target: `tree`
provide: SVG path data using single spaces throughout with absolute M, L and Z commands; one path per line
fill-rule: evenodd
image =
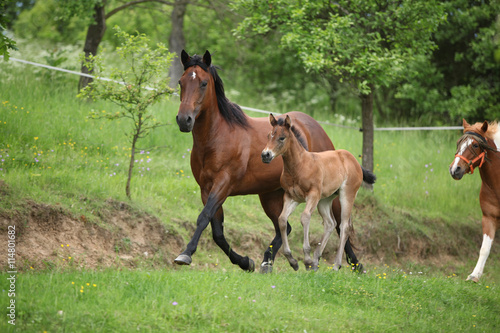
M 6 3 L 2 1 L 0 4 L 0 56 L 3 56 L 4 60 L 5 61 L 9 60 L 9 50 L 17 50 L 16 43 L 13 39 L 7 36 L 5 32 L 7 25 L 8 19 L 5 14 L 6 14 Z
M 433 37 L 439 48 L 427 57 L 422 57 L 418 62 L 414 64 L 406 77 L 392 88 L 396 93 L 397 99 L 390 101 L 389 108 L 399 114 L 404 110 L 411 112 L 413 118 L 435 119 L 442 122 L 454 122 L 460 125 L 463 117 L 475 121 L 482 121 L 497 118 L 500 112 L 500 1 L 485 1 L 449 0 L 442 3 L 449 19 L 442 23 Z
M 84 98 L 101 99 L 111 101 L 120 107 L 123 111 L 112 114 L 101 113 L 92 111 L 90 116 L 93 120 L 103 118 L 108 120 L 129 119 L 132 126 L 129 136 L 131 140 L 131 151 L 127 182 L 126 183 L 126 195 L 130 198 L 130 186 L 135 159 L 137 141 L 147 136 L 150 131 L 163 125 L 155 119 L 149 108 L 161 99 L 172 94 L 173 90 L 168 87 L 168 81 L 165 75 L 168 71 L 173 55 L 168 52 L 165 45 L 158 43 L 154 49 L 149 46 L 150 40 L 144 34 L 130 35 L 115 27 L 117 37 L 122 41 L 121 46 L 115 51 L 127 65 L 127 70 L 113 69 L 105 75 L 114 81 L 95 80 L 83 89 L 78 96 Z M 92 56 L 83 59 L 83 63 L 90 69 L 104 75 L 106 71 L 103 66 L 103 59 L 98 56 Z
M 282 33 L 281 45 L 293 51 L 307 70 L 320 73 L 332 81 L 346 81 L 356 89 L 361 100 L 362 110 L 363 148 L 362 164 L 365 168 L 373 170 L 373 139 L 374 135 L 373 114 L 373 92 L 379 86 L 385 86 L 402 76 L 406 65 L 419 55 L 429 53 L 435 46 L 431 38 L 432 34 L 444 18 L 442 6 L 436 1 L 405 0 L 395 1 L 356 0 L 334 2 L 326 0 L 320 1 L 307 0 L 295 1 L 282 0 L 258 1 L 246 1 L 241 0 L 236 3 L 238 8 L 246 10 L 249 14 L 239 26 L 237 33 L 241 36 L 267 33 L 274 28 Z

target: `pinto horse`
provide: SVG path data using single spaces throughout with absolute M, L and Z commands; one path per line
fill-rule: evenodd
M 285 192 L 283 209 L 279 218 L 279 225 L 283 240 L 283 250 L 285 256 L 294 270 L 298 270 L 298 263 L 291 253 L 286 232 L 289 216 L 300 203 L 306 202 L 306 207 L 301 216 L 301 221 L 304 231 L 304 240 L 303 244 L 304 256 L 304 263 L 307 270 L 317 270 L 320 258 L 331 234 L 336 226 L 336 222 L 331 209 L 333 200 L 338 196 L 340 200 L 341 210 L 339 247 L 334 262 L 334 270 L 340 270 L 343 251 L 346 242 L 352 234 L 352 229 L 351 213 L 357 193 L 363 181 L 373 185 L 376 179 L 375 175 L 362 167 L 351 153 L 345 150 L 337 150 L 318 152 L 307 152 L 300 133 L 293 125 L 289 114 L 277 120 L 271 113 L 269 118 L 272 129 L 268 136 L 268 142 L 261 155 L 263 162 L 268 164 L 278 156 L 282 156 L 283 162 L 283 169 L 280 179 L 281 185 Z M 314 253 L 313 260 L 310 255 L 311 248 L 309 240 L 309 226 L 312 212 L 317 207 L 323 219 L 324 233 Z
M 211 55 L 207 50 L 203 57 L 195 55 L 191 57 L 183 49 L 181 59 L 185 71 L 179 81 L 181 92 L 180 96 L 181 102 L 176 119 L 180 131 L 193 133 L 193 147 L 191 153 L 191 169 L 201 191 L 201 197 L 204 207 L 198 218 L 195 232 L 184 251 L 175 259 L 175 263 L 182 265 L 190 265 L 201 235 L 210 222 L 214 241 L 230 259 L 232 263 L 247 271 L 254 271 L 255 265 L 251 258 L 239 256 L 229 245 L 224 237 L 223 226 L 224 215 L 222 206 L 228 196 L 255 194 L 259 195 L 261 204 L 266 214 L 274 224 L 275 236 L 265 252 L 260 271 L 264 273 L 271 272 L 275 256 L 282 243 L 282 239 L 278 221 L 283 205 L 283 191 L 280 185 L 280 176 L 283 165 L 281 159 L 272 165 L 264 166 L 261 161 L 261 151 L 266 143 L 266 135 L 270 128 L 267 118 L 251 118 L 242 112 L 241 108 L 227 99 L 224 92 L 224 87 L 215 67 L 211 63 Z M 288 114 L 303 134 L 306 146 L 312 151 L 334 150 L 334 146 L 320 125 L 308 115 L 298 112 L 292 112 Z M 345 246 L 346 256 L 349 264 L 358 271 L 362 271 L 362 266 L 358 261 L 348 240 Z M 332 204 L 335 216 L 340 216 L 340 206 L 338 200 Z M 287 233 L 292 230 L 288 225 Z
M 450 166 L 449 171 L 452 177 L 456 180 L 460 180 L 464 174 L 469 173 L 473 174 L 474 168 L 478 168 L 481 176 L 482 182 L 479 199 L 482 212 L 482 220 L 483 240 L 478 261 L 472 273 L 468 276 L 467 280 L 478 282 L 483 272 L 496 232 L 500 226 L 500 133 L 497 122 L 491 123 L 486 122 L 469 125 L 464 118 L 463 121 L 464 133 L 457 143 L 457 151 L 454 160 Z

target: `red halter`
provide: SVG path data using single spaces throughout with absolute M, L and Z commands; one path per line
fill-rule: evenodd
M 455 157 L 458 157 L 465 161 L 468 165 L 470 169 L 470 173 L 473 174 L 474 170 L 474 168 L 473 164 L 480 160 L 482 160 L 481 161 L 478 167 L 480 168 L 483 164 L 485 159 L 485 156 L 486 154 L 484 150 L 482 153 L 478 155 L 475 159 L 471 160 L 469 160 L 463 156 L 458 154 L 455 155 Z

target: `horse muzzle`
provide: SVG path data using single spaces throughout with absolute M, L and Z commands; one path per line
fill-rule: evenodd
M 453 179 L 458 180 L 462 179 L 465 173 L 465 170 L 459 166 L 453 167 L 454 166 L 450 166 L 449 172 Z
M 188 115 L 177 115 L 176 117 L 176 121 L 178 125 L 181 132 L 191 132 L 193 128 L 194 124 L 194 119 L 192 116 Z
M 263 164 L 264 163 L 268 164 L 274 159 L 274 155 L 272 151 L 267 149 L 265 149 L 264 151 L 263 149 L 261 156 Z

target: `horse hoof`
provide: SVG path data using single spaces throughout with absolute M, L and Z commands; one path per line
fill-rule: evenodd
M 298 271 L 299 267 L 298 263 L 297 262 L 294 264 L 290 263 L 291 267 L 295 270 L 293 271 Z
M 466 280 L 467 281 L 472 281 L 476 283 L 480 282 L 479 281 L 479 278 L 471 275 L 470 274 Z
M 260 267 L 260 273 L 265 274 L 272 273 L 273 269 L 273 267 L 271 263 L 267 262 L 263 262 Z
M 351 266 L 352 272 L 359 273 L 363 273 L 364 271 L 364 266 L 360 263 L 356 263 L 358 264 L 351 264 Z
M 338 271 L 340 270 L 341 266 L 342 265 L 337 264 L 334 264 L 333 269 L 333 270 Z
M 248 273 L 249 271 L 250 273 L 255 271 L 255 264 L 253 260 L 249 258 L 248 257 L 249 261 L 249 265 L 247 269 Z
M 187 255 L 183 254 L 180 254 L 174 261 L 175 263 L 179 265 L 190 265 L 192 261 L 191 257 Z

